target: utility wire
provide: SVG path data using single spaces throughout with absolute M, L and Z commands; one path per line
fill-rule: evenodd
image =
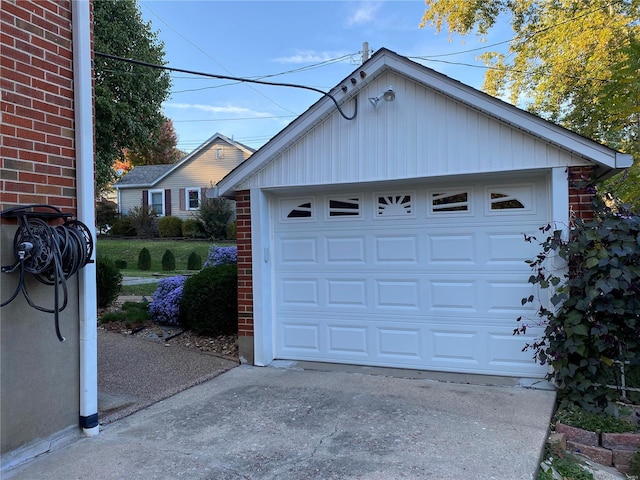
M 144 2 L 143 4 L 145 7 L 149 11 L 172 31 L 188 43 L 197 49 L 217 64 L 225 71 L 231 75 L 231 72 L 207 52 L 199 46 L 184 36 L 170 25 L 150 8 Z M 294 114 L 296 113 L 281 105 L 271 98 L 262 92 L 250 86 L 250 88 L 283 110 L 287 111 Z
M 352 120 L 356 118 L 357 112 L 357 96 L 354 97 L 355 103 L 354 112 L 352 116 L 347 116 L 342 110 L 338 102 L 332 95 L 317 88 L 298 84 L 274 82 L 268 82 L 260 80 L 208 73 L 184 69 L 170 67 L 117 56 L 99 52 L 94 52 L 95 56 L 101 57 L 147 67 L 152 68 L 201 76 L 225 80 L 230 80 L 245 83 L 252 83 L 271 86 L 277 86 L 304 89 L 316 92 L 328 97 L 332 100 L 341 116 L 347 120 Z

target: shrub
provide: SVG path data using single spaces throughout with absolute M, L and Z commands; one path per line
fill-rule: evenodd
M 180 306 L 180 321 L 184 327 L 200 334 L 217 335 L 237 334 L 237 266 L 228 264 L 203 269 L 201 272 L 186 280 L 184 284 Z
M 162 267 L 163 271 L 171 271 L 175 270 L 176 266 L 176 262 L 175 257 L 172 251 L 168 249 L 164 252 L 161 262 L 162 262 Z
M 638 449 L 634 454 L 631 459 L 629 466 L 629 471 L 628 473 L 633 476 L 640 477 L 640 449 Z
M 179 318 L 180 304 L 184 285 L 186 278 L 185 276 L 175 276 L 160 280 L 149 304 L 149 312 L 154 322 L 169 325 L 175 325 L 179 324 Z
M 130 212 L 130 217 L 138 237 L 153 238 L 158 236 L 158 219 L 153 209 L 147 206 L 140 207 L 133 207 Z
M 161 217 L 158 221 L 158 233 L 161 238 L 165 238 L 182 237 L 182 228 L 183 220 L 177 217 L 173 216 L 167 216 Z
M 213 245 L 209 248 L 208 257 L 204 264 L 204 267 L 212 267 L 225 264 L 237 264 L 237 246 L 230 246 L 224 247 Z
M 225 239 L 227 226 L 233 215 L 232 202 L 225 198 L 205 198 L 201 203 L 198 214 L 198 218 L 203 226 L 204 232 L 209 239 Z
M 115 267 L 121 270 L 126 269 L 128 264 L 127 265 L 127 261 L 119 259 L 117 260 L 115 260 Z
M 202 225 L 199 220 L 190 218 L 183 221 L 182 226 L 182 236 L 188 238 L 204 238 L 205 236 L 204 231 Z
M 122 275 L 116 267 L 114 262 L 108 257 L 104 256 L 98 256 L 96 263 L 97 304 L 98 308 L 106 308 L 117 298 L 121 288 L 122 282 Z
M 145 246 L 139 251 L 138 261 L 137 265 L 139 270 L 150 270 L 151 266 L 151 257 L 150 252 Z
M 200 270 L 202 267 L 202 261 L 200 255 L 199 255 L 194 251 L 189 255 L 187 263 L 187 269 L 190 270 Z
M 226 234 L 226 238 L 229 240 L 236 240 L 237 238 L 237 223 L 234 221 L 229 224 L 227 228 Z
M 548 363 L 554 368 L 546 377 L 558 384 L 560 405 L 567 408 L 574 405 L 588 411 L 605 411 L 619 398 L 619 391 L 606 387 L 611 384 L 620 387 L 622 383 L 621 366 L 627 364 L 632 368 L 640 364 L 640 252 L 640 217 L 613 211 L 596 199 L 594 221 L 577 220 L 573 223 L 570 240 L 566 241 L 559 230 L 550 233 L 552 226 L 548 225 L 539 229 L 548 237 L 541 243 L 542 251 L 530 264 L 533 273 L 528 281 L 541 289 L 551 289 L 550 300 L 552 307 L 543 302 L 538 310 L 539 323 L 545 328 L 542 338 L 524 346 L 534 351 L 534 357 L 542 364 Z M 567 263 L 567 269 L 560 275 L 547 267 L 558 263 L 557 255 Z M 514 333 L 525 333 L 528 325 L 522 321 Z M 523 305 L 536 299 L 533 295 L 522 300 Z
M 96 222 L 97 232 L 100 234 L 106 234 L 118 219 L 117 206 L 114 202 L 109 201 L 105 199 L 101 199 L 96 204 Z
M 132 219 L 128 216 L 124 216 L 119 219 L 115 221 L 108 233 L 114 236 L 135 236 L 137 235 Z

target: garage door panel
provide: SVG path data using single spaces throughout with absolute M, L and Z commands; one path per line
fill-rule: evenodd
M 358 236 L 344 237 L 327 237 L 323 239 L 320 236 L 320 240 L 325 244 L 326 258 L 326 263 L 330 265 L 335 264 L 350 264 L 354 263 L 364 265 L 366 260 L 365 255 L 365 245 L 366 239 L 363 234 Z
M 459 315 L 461 311 L 471 314 L 477 314 L 478 294 L 477 281 L 459 280 L 438 278 L 428 280 L 429 290 L 427 293 L 427 309 L 431 312 L 450 312 L 455 315 Z
M 532 360 L 532 352 L 522 352 L 522 348 L 526 342 L 532 343 L 537 336 L 531 332 L 525 336 L 521 335 L 516 336 L 503 332 L 495 331 L 489 333 L 489 363 L 496 365 L 512 365 L 516 364 L 529 365 Z
M 281 305 L 292 307 L 300 307 L 307 308 L 320 306 L 320 301 L 319 280 L 315 278 L 303 278 L 289 277 L 281 280 L 279 292 Z
M 327 324 L 328 348 L 328 353 L 332 354 L 339 353 L 343 354 L 347 353 L 366 357 L 370 355 L 368 327 L 361 326 L 335 325 Z
M 476 264 L 476 235 L 468 232 L 464 232 L 455 235 L 450 233 L 436 234 L 428 234 L 429 247 L 428 260 L 432 265 L 440 267 L 445 266 L 461 266 L 468 267 Z
M 418 311 L 420 307 L 420 300 L 419 291 L 420 293 L 419 279 L 408 279 L 378 278 L 374 280 L 375 288 L 375 292 L 374 309 L 386 309 L 401 310 Z
M 289 352 L 301 352 L 318 354 L 321 352 L 320 339 L 320 326 L 317 324 L 288 322 L 283 324 L 280 330 L 280 344 L 284 346 Z
M 367 283 L 366 279 L 327 279 L 327 308 L 335 307 L 340 308 L 367 308 Z
M 521 315 L 528 315 L 533 314 L 538 307 L 538 303 L 522 303 L 522 299 L 535 294 L 536 290 L 533 285 L 528 283 L 525 278 L 512 275 L 508 276 L 504 275 L 500 280 L 488 280 L 486 283 L 486 292 L 485 299 L 487 303 L 486 313 L 496 315 L 508 315 L 511 319 Z
M 279 261 L 284 265 L 289 264 L 318 264 L 318 250 L 317 246 L 318 242 L 318 238 L 314 237 L 307 237 L 305 238 L 285 238 L 280 241 Z
M 423 359 L 422 328 L 401 328 L 379 327 L 376 329 L 377 347 L 378 357 L 389 359 L 401 359 L 413 361 Z
M 409 235 L 396 235 L 392 236 L 380 235 L 373 235 L 373 242 L 375 246 L 374 262 L 378 264 L 392 263 L 393 265 L 406 264 L 411 264 L 418 265 L 419 259 L 418 247 L 419 243 L 419 238 L 417 234 Z

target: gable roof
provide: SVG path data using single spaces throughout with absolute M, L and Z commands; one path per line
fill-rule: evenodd
M 370 83 L 388 71 L 392 71 L 514 128 L 523 131 L 596 164 L 599 168 L 597 175 L 601 176 L 631 165 L 632 159 L 631 155 L 623 154 L 528 112 L 446 76 L 384 48 L 379 50 L 367 61 L 321 98 L 262 147 L 246 161 L 234 169 L 217 184 L 219 195 L 230 195 L 248 178 L 261 169 L 324 119 L 336 111 L 336 105 L 342 105 L 350 114 L 353 110 L 353 99 Z
M 122 177 L 113 185 L 116 189 L 125 188 L 129 188 L 152 187 L 158 183 L 183 165 L 199 155 L 203 151 L 219 140 L 223 141 L 234 147 L 235 147 L 251 156 L 255 150 L 239 142 L 233 140 L 219 133 L 216 133 L 189 154 L 184 157 L 175 163 L 163 165 L 147 165 L 135 167 Z

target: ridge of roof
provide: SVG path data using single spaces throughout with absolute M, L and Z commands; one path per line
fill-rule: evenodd
M 227 174 L 217 185 L 219 194 L 223 196 L 228 195 L 246 178 L 264 166 L 264 164 L 299 138 L 316 122 L 320 121 L 334 111 L 335 107 L 331 97 L 335 98 L 337 103 L 344 105 L 354 98 L 373 79 L 390 69 L 423 85 L 496 119 L 576 154 L 602 166 L 608 171 L 629 166 L 631 162 L 630 156 L 616 151 L 591 139 L 585 137 L 463 83 L 396 53 L 386 48 L 380 48 L 367 61 L 357 68 L 255 152 L 251 157 Z M 354 87 L 347 91 L 341 85 L 351 85 L 350 78 L 362 79 Z

